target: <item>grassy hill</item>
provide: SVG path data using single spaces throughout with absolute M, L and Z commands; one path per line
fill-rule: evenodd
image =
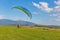
M 15 26 L 0 26 L 0 40 L 60 40 L 60 30 L 54 30 L 56 29 L 52 30 L 48 29 L 44 29 L 41 27 L 31 27 L 33 28 L 29 27 L 22 27 L 18 28 Z

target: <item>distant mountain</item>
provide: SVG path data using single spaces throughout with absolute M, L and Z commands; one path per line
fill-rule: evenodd
M 19 24 L 21 25 L 32 26 L 36 24 L 31 22 L 26 21 L 18 20 L 20 21 L 15 21 L 7 19 L 0 19 L 0 25 L 14 25 Z

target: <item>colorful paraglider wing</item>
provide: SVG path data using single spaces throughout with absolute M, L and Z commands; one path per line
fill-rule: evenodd
M 32 13 L 31 15 L 30 11 L 23 7 L 19 6 L 14 6 L 16 7 L 12 7 L 18 9 L 22 11 L 29 17 L 30 17 L 31 20 L 32 16 Z

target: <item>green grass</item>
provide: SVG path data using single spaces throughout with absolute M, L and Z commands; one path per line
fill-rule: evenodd
M 18 28 L 11 26 L 7 27 L 9 26 L 0 26 L 0 40 L 60 40 L 60 30 L 44 30 L 40 28 L 32 28 L 24 27 Z

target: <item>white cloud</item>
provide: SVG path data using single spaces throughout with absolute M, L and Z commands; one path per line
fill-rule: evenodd
M 55 1 L 53 2 L 57 5 L 53 8 L 53 14 L 56 14 L 57 16 L 55 18 L 56 21 L 60 22 L 60 0 Z
M 36 7 L 40 9 L 41 8 L 40 5 L 34 2 L 31 3 Z
M 53 2 L 57 5 L 55 7 L 51 8 L 50 8 L 48 3 L 46 2 L 41 2 L 37 3 L 33 2 L 32 3 L 35 7 L 43 11 L 48 13 L 48 12 L 52 13 L 48 15 L 51 16 L 52 16 L 55 21 L 59 21 L 60 23 L 60 0 L 57 0 Z
M 60 0 L 56 0 L 58 1 L 54 1 L 55 4 L 60 6 Z
M 48 5 L 50 5 L 46 2 L 40 2 L 38 3 L 32 2 L 33 5 L 39 9 L 46 12 L 60 12 L 60 0 L 55 1 L 53 2 L 58 6 L 52 7 L 54 8 L 49 8 Z
M 60 6 L 56 6 L 53 8 L 53 12 L 58 13 L 60 13 Z
M 44 2 L 39 2 L 39 4 L 38 4 L 34 2 L 32 2 L 33 5 L 39 9 L 46 12 L 50 12 L 54 9 L 48 7 L 48 3 Z
M 48 3 L 44 2 L 39 2 L 40 5 L 46 8 L 48 8 Z
M 56 0 L 58 1 L 54 1 L 56 5 L 53 9 L 53 12 L 56 12 L 54 13 L 59 14 L 60 12 L 60 0 Z

